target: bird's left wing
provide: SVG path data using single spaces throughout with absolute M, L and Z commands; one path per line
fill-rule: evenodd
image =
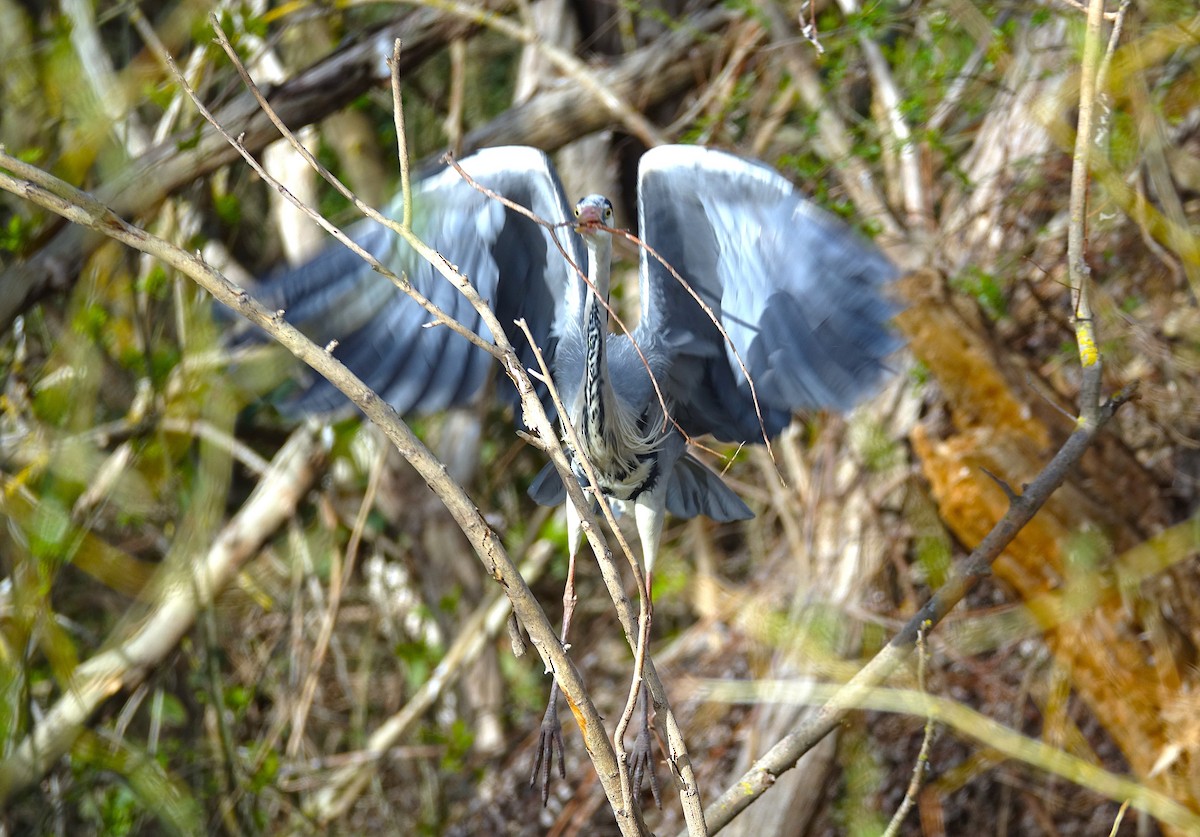
M 347 249 L 335 244 L 309 262 L 266 282 L 261 293 L 270 305 L 283 309 L 285 318 L 322 344 L 337 340 L 334 354 L 401 413 L 435 411 L 467 403 L 480 392 L 491 368 L 490 356 L 447 328 L 431 325 L 433 317 L 421 306 Z M 579 264 L 585 258 L 580 240 L 566 225 L 548 229 L 478 190 L 451 167 L 445 166 L 413 183 L 413 227 L 416 234 L 462 272 L 492 308 L 526 366 L 533 365 L 532 351 L 513 321 L 523 317 L 550 362 L 559 336 L 571 269 L 559 247 Z M 564 224 L 570 216 L 556 172 L 544 152 L 524 146 L 483 149 L 459 164 L 481 186 L 527 208 L 551 224 Z M 393 272 L 407 277 L 413 286 L 447 314 L 490 341 L 491 335 L 473 308 L 451 283 L 387 228 L 368 219 L 348 229 L 350 236 Z M 346 405 L 344 397 L 324 379 L 311 376 L 300 393 L 280 406 L 289 413 L 333 413 Z M 403 205 L 398 197 L 387 213 L 398 219 Z
M 676 419 L 691 436 L 710 433 L 726 441 L 756 442 L 783 429 L 795 409 L 823 407 L 849 408 L 875 385 L 884 373 L 883 359 L 899 345 L 886 323 L 896 311 L 884 294 L 884 287 L 897 273 L 884 256 L 845 224 L 804 199 L 784 177 L 762 164 L 698 146 L 659 146 L 642 157 L 639 172 L 639 224 L 642 239 L 682 276 L 718 319 L 730 339 L 725 339 L 699 304 L 658 259 L 644 251 L 641 256 L 642 318 L 637 334 L 660 340 L 672 357 L 665 387 Z M 762 427 L 747 380 L 747 371 L 755 386 Z

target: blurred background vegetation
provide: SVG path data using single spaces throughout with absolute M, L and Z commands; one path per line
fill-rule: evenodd
M 1004 511 L 1006 497 L 989 473 L 1016 487 L 1031 479 L 1072 429 L 1079 374 L 1066 275 L 1067 203 L 1084 13 L 1071 2 L 694 2 L 491 3 L 504 20 L 581 59 L 583 71 L 619 94 L 628 112 L 610 111 L 542 51 L 469 16 L 469 4 L 0 2 L 0 139 L 7 151 L 99 196 L 129 220 L 194 251 L 245 284 L 325 243 L 315 224 L 301 225 L 206 126 L 151 47 L 158 38 L 208 105 L 294 188 L 340 224 L 355 212 L 251 123 L 243 85 L 212 37 L 213 11 L 251 71 L 323 161 L 369 203 L 383 206 L 398 187 L 394 126 L 382 55 L 402 36 L 408 141 L 414 161 L 483 144 L 533 143 L 557 154 L 569 195 L 605 190 L 630 225 L 633 168 L 648 139 L 636 113 L 664 139 L 721 146 L 763 159 L 871 235 L 907 270 L 899 328 L 909 342 L 890 387 L 851 416 L 801 415 L 774 450 L 722 451 L 729 480 L 758 513 L 748 524 L 671 523 L 657 573 L 653 653 L 680 717 L 704 798 L 712 799 L 806 712 L 802 685 L 784 703 L 707 701 L 704 679 L 842 682 L 895 632 Z M 616 829 L 575 730 L 567 726 L 567 773 L 544 808 L 528 783 L 547 682 L 536 655 L 515 658 L 500 624 L 478 621 L 500 595 L 436 499 L 377 433 L 350 418 L 333 424 L 296 503 L 162 659 L 124 671 L 44 770 L 24 773 L 12 754 L 72 694 L 78 667 L 125 644 L 225 533 L 291 433 L 267 398 L 299 371 L 276 356 L 228 362 L 223 339 L 234 327 L 188 279 L 120 245 L 89 236 L 9 194 L 0 197 L 0 517 L 0 829 L 11 834 L 303 833 L 606 834 Z M 1200 20 L 1193 0 L 1136 0 L 1111 61 L 1086 226 L 1107 386 L 1141 385 L 1075 474 L 929 643 L 926 689 L 1200 813 L 1200 520 L 1197 516 L 1200 428 Z M 906 834 L 1109 834 L 1175 833 L 1035 754 L 1019 759 L 972 729 L 939 728 Z M 922 741 L 921 716 L 860 711 L 730 828 L 757 834 L 876 834 L 900 804 Z M 559 617 L 565 561 L 564 521 L 524 496 L 541 459 L 513 433 L 513 416 L 485 408 L 412 420 L 505 540 L 552 619 Z M 631 659 L 597 574 L 584 564 L 571 650 L 605 716 L 615 720 L 625 699 Z M 682 827 L 677 804 L 646 815 L 660 835 Z M 381 753 L 371 736 L 419 704 Z M 450 652 L 452 683 L 434 690 L 432 675 Z

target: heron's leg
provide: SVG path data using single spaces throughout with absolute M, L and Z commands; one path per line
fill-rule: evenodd
M 651 709 L 651 702 L 648 685 L 643 683 L 641 687 L 639 698 L 642 715 L 641 728 L 635 740 L 630 759 L 632 775 L 632 786 L 635 792 L 640 792 L 643 776 L 648 775 L 653 796 L 657 807 L 661 809 L 661 800 L 660 789 L 654 765 L 653 752 L 653 728 L 650 717 Z
M 569 497 L 566 502 L 566 512 L 568 532 L 568 554 L 569 558 L 567 578 L 564 590 L 563 605 L 564 606 L 561 639 L 565 644 L 577 600 L 574 583 L 574 576 L 577 554 L 582 534 L 582 517 Z
M 559 688 L 556 678 L 552 683 L 547 706 L 541 725 L 535 763 L 530 782 L 530 788 L 536 784 L 540 774 L 542 783 L 541 794 L 544 807 L 548 802 L 549 790 L 555 755 L 557 754 L 560 778 L 565 779 L 565 761 L 561 725 L 557 711 Z M 565 646 L 577 599 L 574 584 L 576 557 L 582 531 L 582 519 L 569 497 L 566 504 L 568 531 L 568 551 L 569 557 L 568 570 L 563 599 L 563 618 L 560 638 Z
M 644 623 L 640 626 L 639 645 L 648 644 L 648 637 L 652 615 L 652 588 L 653 570 L 658 551 L 665 514 L 666 491 L 664 485 L 635 501 L 634 516 L 642 548 L 645 577 Z M 635 791 L 640 789 L 643 776 L 648 774 L 653 795 L 657 806 L 661 808 L 660 790 L 654 766 L 653 753 L 654 734 L 651 719 L 651 702 L 648 684 L 642 681 L 640 688 L 641 727 L 636 738 L 631 755 L 632 785 Z M 639 665 L 644 663 L 644 655 L 639 654 Z M 634 675 L 640 679 L 643 672 L 639 669 Z
M 657 556 L 665 514 L 666 491 L 664 486 L 650 492 L 650 496 L 635 502 L 634 514 L 637 529 L 642 548 L 646 579 L 647 615 L 652 611 L 652 586 L 653 568 Z
M 557 711 L 557 702 L 559 691 L 557 681 L 553 680 L 546 710 L 541 724 L 535 762 L 530 781 L 530 787 L 535 786 L 540 776 L 542 784 L 541 793 L 543 807 L 547 806 L 552 772 L 555 756 L 557 752 L 560 779 L 565 779 L 565 760 L 561 726 Z

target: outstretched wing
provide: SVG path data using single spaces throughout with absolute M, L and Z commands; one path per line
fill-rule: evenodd
M 849 408 L 876 385 L 886 370 L 882 360 L 900 344 L 886 326 L 895 310 L 882 293 L 897 272 L 884 256 L 839 220 L 811 204 L 772 168 L 725 153 L 694 146 L 662 146 L 649 151 L 640 162 L 638 199 L 640 236 L 688 282 L 719 319 L 734 346 L 729 346 L 707 314 L 659 261 L 643 250 L 641 257 L 642 317 L 637 333 L 660 338 L 671 357 L 665 394 L 674 402 L 674 416 L 689 435 L 711 434 L 724 441 L 761 442 L 762 433 L 742 364 L 753 380 L 766 432 L 772 436 L 786 426 L 793 410 L 818 407 Z
M 266 282 L 261 293 L 269 305 L 283 309 L 285 318 L 322 345 L 336 339 L 335 356 L 401 413 L 430 412 L 470 402 L 482 388 L 492 367 L 490 355 L 445 327 L 429 327 L 432 315 L 347 249 L 337 244 L 321 252 L 313 260 Z M 512 323 L 523 317 L 550 363 L 560 335 L 570 268 L 553 239 L 579 264 L 586 264 L 581 241 L 567 226 L 556 227 L 553 232 L 477 190 L 447 166 L 413 184 L 413 227 L 418 236 L 464 273 L 493 310 L 527 367 L 535 365 L 526 338 Z M 570 216 L 557 174 L 544 152 L 523 146 L 484 149 L 459 163 L 476 182 L 555 224 L 564 224 Z M 453 318 L 490 341 L 493 337 L 466 299 L 432 267 L 387 228 L 367 219 L 349 228 L 348 235 L 396 274 L 408 277 L 413 286 Z M 288 413 L 329 413 L 349 406 L 343 395 L 325 380 L 310 373 L 297 395 L 279 406 Z M 398 219 L 402 208 L 398 197 L 387 212 Z M 511 385 L 504 391 L 516 399 Z

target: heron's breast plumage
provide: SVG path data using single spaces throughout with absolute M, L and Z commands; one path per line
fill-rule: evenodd
M 607 332 L 603 318 L 596 305 L 589 311 L 585 325 L 585 353 L 583 381 L 570 412 L 582 449 L 579 453 L 593 466 L 600 490 L 605 496 L 622 501 L 631 501 L 658 484 L 661 470 L 659 456 L 667 436 L 656 400 L 647 399 L 644 391 L 653 389 L 638 383 L 650 375 L 635 352 L 629 352 L 628 338 L 613 338 Z M 574 459 L 573 469 L 581 484 L 587 484 L 587 478 L 579 461 Z

